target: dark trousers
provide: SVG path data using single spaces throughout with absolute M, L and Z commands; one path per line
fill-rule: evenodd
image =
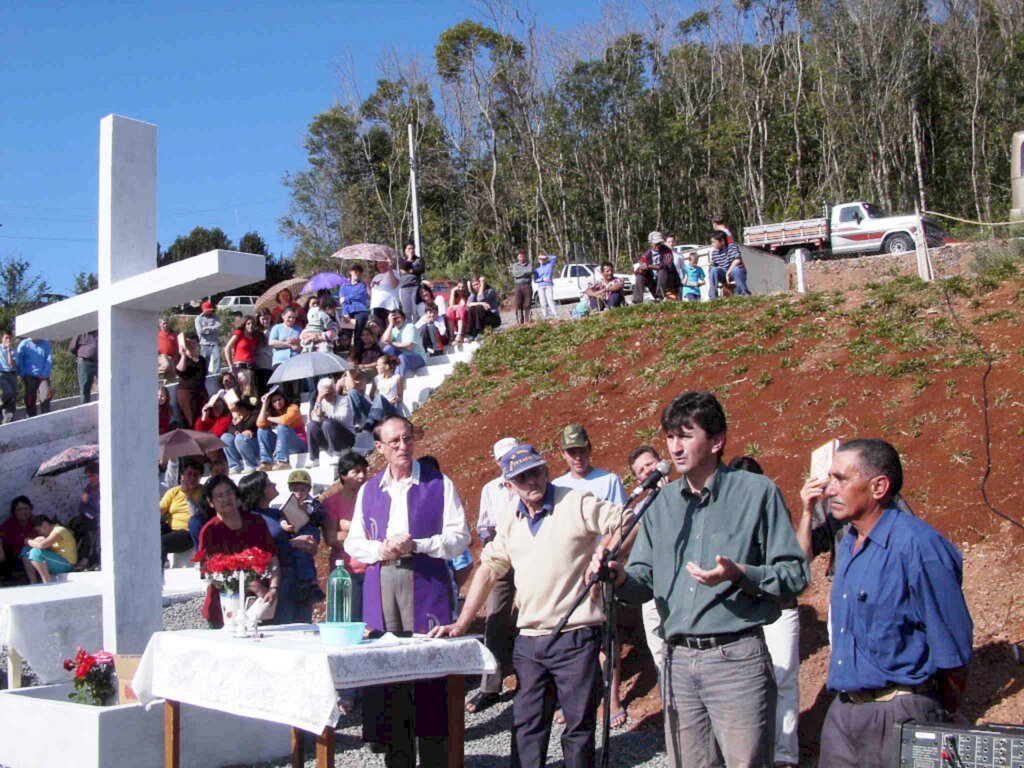
M 549 636 L 519 636 L 515 642 L 514 663 L 519 685 L 513 704 L 513 730 L 512 765 L 517 768 L 540 768 L 545 767 L 552 720 L 557 702 L 561 703 L 565 722 L 561 743 L 566 768 L 589 768 L 595 764 L 595 739 L 596 711 L 600 696 L 601 679 L 598 660 L 601 635 L 600 627 L 592 626 L 566 632 L 553 639 Z
M 38 412 L 45 414 L 50 412 L 50 397 L 52 393 L 48 393 L 45 399 L 40 402 L 38 402 L 38 398 L 39 389 L 44 381 L 49 388 L 49 380 L 32 375 L 23 375 L 24 393 L 24 401 L 26 416 L 33 417 L 37 415 L 37 401 L 38 405 Z
M 16 412 L 17 382 L 17 374 L 13 372 L 0 372 L 0 409 L 0 423 L 4 424 L 9 423 L 14 420 Z
M 936 694 L 908 694 L 898 696 L 889 701 L 857 704 L 836 698 L 829 707 L 822 730 L 819 768 L 888 768 L 893 762 L 893 751 L 895 747 L 896 725 L 913 720 L 923 722 L 942 722 L 948 719 Z
M 310 458 L 318 461 L 320 451 L 325 448 L 331 452 L 338 453 L 353 446 L 355 441 L 354 435 L 339 422 L 334 419 L 325 419 L 321 421 L 309 421 L 306 426 Z
M 429 353 L 438 352 L 442 352 L 446 342 L 445 338 L 434 324 L 430 323 L 421 327 L 419 332 L 421 342 L 425 350 Z
M 645 288 L 651 292 L 654 297 L 656 290 L 656 280 L 652 271 L 635 273 L 634 277 L 633 294 L 633 304 L 642 304 L 644 300 L 644 292 Z
M 178 553 L 185 552 L 194 547 L 192 536 L 187 528 L 183 530 L 174 530 L 161 534 L 161 560 L 164 561 L 169 553 Z
M 348 314 L 348 317 L 351 317 L 355 324 L 353 331 L 352 342 L 353 348 L 358 352 L 362 352 L 362 345 L 361 334 L 368 320 L 370 315 L 369 311 L 359 311 Z
M 81 403 L 86 404 L 91 403 L 91 394 L 93 385 L 97 377 L 97 361 L 94 359 L 91 360 L 79 358 L 77 360 L 77 372 L 80 389 Z
M 364 740 L 386 744 L 385 763 L 388 768 L 416 768 L 417 740 L 421 765 L 430 768 L 440 768 L 447 764 L 447 752 L 446 721 L 437 728 L 431 728 L 429 724 L 417 722 L 416 698 L 442 699 L 446 686 L 444 679 L 422 683 L 378 686 L 364 688 L 363 719 Z M 389 631 L 412 631 L 414 622 L 413 597 L 413 572 L 411 568 L 390 566 L 381 569 L 381 595 L 385 628 Z
M 514 307 L 516 312 L 517 322 L 521 324 L 529 321 L 531 313 L 532 303 L 532 283 L 516 283 L 514 290 Z
M 514 578 L 514 570 L 510 570 L 496 581 L 488 598 L 486 623 L 484 637 L 485 644 L 495 657 L 498 663 L 498 670 L 495 674 L 482 675 L 480 689 L 483 693 L 501 693 L 504 678 L 513 668 L 513 652 L 516 634 L 514 599 L 515 595 Z

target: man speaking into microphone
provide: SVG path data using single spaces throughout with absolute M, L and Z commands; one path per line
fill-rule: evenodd
M 683 477 L 664 486 L 643 518 L 627 567 L 611 562 L 620 601 L 638 606 L 654 597 L 660 616 L 666 646 L 662 686 L 667 751 L 672 768 L 767 767 L 772 766 L 776 693 L 772 667 L 761 628 L 778 617 L 782 600 L 797 596 L 809 583 L 809 571 L 780 491 L 767 477 L 728 468 L 721 460 L 726 443 L 726 417 L 720 404 L 710 392 L 687 392 L 675 398 L 662 412 L 661 422 L 671 460 Z M 596 554 L 589 570 L 595 572 L 600 560 Z

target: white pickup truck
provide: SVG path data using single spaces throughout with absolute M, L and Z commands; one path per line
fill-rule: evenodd
M 913 215 L 889 216 L 874 204 L 858 201 L 839 204 L 824 210 L 825 217 L 745 227 L 743 231 L 743 244 L 782 255 L 796 248 L 808 248 L 812 250 L 829 250 L 835 254 L 856 253 L 903 253 L 914 250 L 919 218 Z M 921 218 L 928 247 L 940 247 L 944 242 L 945 235 L 937 223 L 929 218 Z
M 600 265 L 585 263 L 570 263 L 563 265 L 559 274 L 553 278 L 553 297 L 556 302 L 578 301 L 586 289 L 600 273 Z M 615 277 L 623 280 L 623 290 L 626 297 L 631 296 L 633 288 L 633 276 L 615 272 Z M 534 306 L 539 306 L 537 295 L 537 286 L 534 282 Z

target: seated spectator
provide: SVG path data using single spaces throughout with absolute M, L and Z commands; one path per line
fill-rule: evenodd
M 303 352 L 309 352 L 313 351 L 328 352 L 332 351 L 334 342 L 337 338 L 339 327 L 332 314 L 337 305 L 329 296 L 323 299 L 314 298 L 310 300 L 307 312 L 307 323 L 300 336 Z
M 161 561 L 165 562 L 168 554 L 185 552 L 195 546 L 194 534 L 190 532 L 190 527 L 199 530 L 206 521 L 206 510 L 202 503 L 202 489 L 199 484 L 202 474 L 202 465 L 194 460 L 187 460 L 182 463 L 180 474 L 180 484 L 169 489 L 160 500 L 161 528 Z
M 258 514 L 240 510 L 239 505 L 238 490 L 234 482 L 226 476 L 216 476 L 208 479 L 203 490 L 203 505 L 212 507 L 216 514 L 200 529 L 198 553 L 201 574 L 208 558 L 216 554 L 235 554 L 253 546 L 273 554 L 269 584 L 259 580 L 246 585 L 247 591 L 262 596 L 270 602 L 278 601 L 279 577 L 277 547 L 264 521 Z M 221 628 L 223 624 L 219 593 L 211 583 L 208 587 L 202 614 L 212 628 Z
M 380 397 L 394 409 L 394 413 L 405 415 L 403 401 L 405 383 L 404 378 L 400 372 L 400 364 L 392 355 L 385 355 L 377 360 L 377 375 L 374 380 L 374 390 Z
M 736 244 L 728 242 L 728 236 L 724 231 L 716 230 L 711 237 L 712 250 L 711 255 L 712 266 L 710 270 L 709 297 L 713 299 L 719 297 L 720 287 L 730 283 L 735 284 L 734 295 L 751 295 L 747 283 L 747 273 L 740 250 Z
M 178 377 L 177 402 L 183 421 L 187 425 L 192 425 L 199 416 L 207 397 L 205 383 L 207 362 L 199 353 L 199 339 L 194 331 L 179 336 L 179 343 L 182 353 L 176 367 Z
M 347 393 L 352 404 L 354 423 L 360 430 L 369 431 L 388 415 L 406 415 L 406 410 L 400 399 L 404 391 L 404 382 L 397 374 L 397 361 L 394 357 L 386 355 L 378 359 L 377 368 L 378 374 L 373 381 L 370 397 L 360 389 L 352 389 Z
M 178 423 L 174 416 L 170 401 L 170 393 L 166 386 L 161 384 L 158 388 L 158 434 L 162 435 L 169 431 L 178 427 Z
M 312 552 L 319 542 L 319 531 L 310 521 L 300 535 L 295 535 L 284 528 L 287 523 L 280 509 L 271 508 L 271 502 L 279 495 L 276 487 L 264 472 L 259 471 L 244 476 L 238 484 L 238 497 L 242 514 L 255 514 L 261 516 L 268 532 L 276 547 L 279 567 L 277 588 L 278 596 L 275 614 L 270 623 L 281 624 L 311 621 L 312 599 L 299 600 L 296 564 L 296 557 L 303 554 L 312 561 L 312 556 L 306 551 L 315 536 Z
M 226 433 L 231 424 L 231 418 L 220 391 L 211 397 L 203 406 L 199 417 L 195 422 L 194 427 L 195 431 L 209 432 L 220 438 Z
M 599 276 L 595 277 L 585 291 L 585 295 L 588 297 L 590 310 L 599 311 L 624 305 L 625 301 L 623 290 L 623 281 L 614 276 L 614 266 L 609 262 L 604 262 L 601 266 Z
M 355 431 L 353 406 L 347 394 L 339 396 L 338 389 L 332 379 L 324 377 L 317 384 L 317 394 L 306 426 L 310 459 L 305 465 L 310 468 L 318 466 L 320 453 L 325 448 L 332 454 L 336 455 L 353 446 L 355 441 Z
M 271 316 L 273 324 L 282 323 L 284 314 L 286 310 L 290 309 L 295 313 L 297 322 L 300 327 L 305 325 L 306 321 L 305 311 L 301 305 L 294 301 L 291 291 L 287 289 L 283 289 L 277 293 L 277 305 L 271 309 Z
M 678 301 L 680 294 L 680 288 L 681 280 L 675 264 L 675 236 L 671 234 L 666 236 L 664 245 L 661 249 L 660 254 L 661 269 L 658 274 L 658 292 L 664 298 Z
M 28 574 L 21 559 L 21 554 L 29 539 L 35 536 L 33 520 L 33 505 L 28 497 L 22 495 L 14 498 L 10 505 L 10 517 L 0 525 L 0 581 L 19 580 Z
M 451 302 L 446 314 L 446 318 L 451 329 L 449 334 L 454 344 L 461 344 L 466 339 L 469 316 L 469 311 L 467 307 L 467 294 L 457 285 L 451 292 Z
M 385 353 L 398 357 L 398 374 L 403 378 L 426 365 L 425 356 L 426 354 L 417 330 L 411 322 L 407 322 L 404 312 L 400 309 L 394 309 L 388 316 L 389 323 L 381 337 L 382 348 Z
M 447 343 L 447 325 L 443 317 L 439 316 L 438 307 L 433 304 L 425 304 L 419 305 L 424 308 L 423 316 L 417 321 L 416 326 L 419 332 L 421 343 L 427 354 L 432 356 L 443 354 L 444 348 Z
M 76 541 L 70 531 L 47 515 L 35 515 L 32 520 L 35 537 L 27 540 L 21 552 L 21 559 L 30 583 L 50 583 L 52 574 L 62 574 L 70 572 L 78 560 Z
M 590 314 L 590 307 L 589 298 L 584 295 L 580 299 L 573 307 L 569 315 L 574 319 L 578 319 L 586 317 Z
M 100 512 L 99 464 L 93 460 L 84 466 L 84 473 L 86 484 L 80 497 L 78 509 L 78 516 L 82 517 L 98 526 Z
M 308 449 L 304 422 L 298 405 L 288 402 L 283 393 L 279 391 L 274 391 L 261 398 L 262 405 L 257 420 L 257 438 L 259 443 L 261 463 L 259 467 L 262 471 L 284 469 L 290 468 L 289 459 L 290 454 L 304 453 Z
M 705 272 L 698 264 L 698 256 L 695 251 L 689 253 L 686 259 L 686 264 L 684 268 L 685 278 L 682 285 L 683 291 L 683 299 L 687 301 L 701 301 L 701 296 L 700 287 L 704 285 L 706 280 Z
M 447 309 L 447 303 L 444 296 L 435 296 L 432 286 L 427 283 L 421 283 L 419 290 L 419 294 L 420 300 L 417 305 L 418 315 L 418 319 L 422 317 L 424 313 L 424 309 L 427 305 L 431 305 L 435 306 L 437 314 L 443 318 Z
M 260 453 L 257 435 L 257 412 L 253 407 L 254 401 L 248 397 L 227 405 L 230 416 L 230 426 L 221 436 L 230 471 L 233 475 L 243 471 L 254 471 L 260 463 Z
M 500 300 L 495 289 L 487 284 L 486 278 L 482 275 L 478 275 L 470 284 L 471 292 L 467 300 L 467 307 L 469 311 L 469 326 L 468 335 L 471 340 L 483 333 L 485 328 L 496 328 L 501 326 L 500 307 Z
M 241 398 L 243 395 L 242 387 L 237 377 L 230 371 L 224 371 L 218 378 L 218 387 L 221 392 L 225 394 L 229 392 L 233 394 L 235 398 Z

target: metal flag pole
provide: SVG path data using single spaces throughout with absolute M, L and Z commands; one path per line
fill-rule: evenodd
M 413 226 L 413 237 L 416 254 L 422 258 L 423 254 L 421 246 L 416 175 L 417 171 L 417 167 L 415 153 L 413 123 L 408 124 L 408 133 L 410 164 L 410 178 L 412 206 Z

